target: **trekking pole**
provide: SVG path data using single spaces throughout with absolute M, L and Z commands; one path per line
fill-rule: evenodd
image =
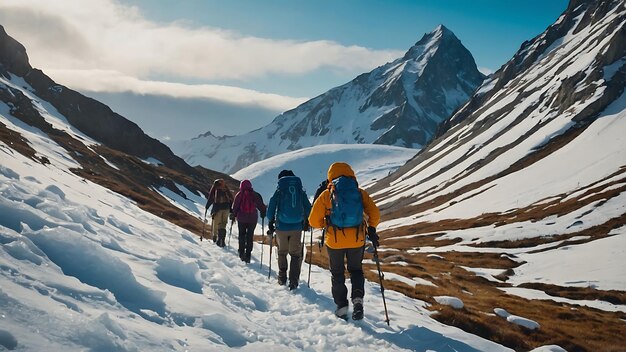
M 269 266 L 268 279 L 270 279 L 271 273 L 271 267 L 272 263 L 271 258 L 272 258 L 273 242 L 273 234 L 268 231 L 268 233 L 270 241 L 270 249 L 269 262 Z
M 202 242 L 204 236 L 204 232 L 206 223 L 206 213 L 205 211 L 204 217 L 202 229 L 200 241 Z
M 302 236 L 302 240 L 301 255 L 302 260 L 304 260 L 304 250 L 305 242 L 306 230 L 303 230 L 301 236 Z
M 310 234 L 310 246 L 309 263 L 308 278 L 307 282 L 307 286 L 310 288 L 311 269 L 312 264 L 313 246 L 313 230 L 311 227 Z
M 262 238 L 261 251 L 260 268 L 262 268 L 263 257 L 264 247 L 264 238 L 265 234 L 264 227 L 264 218 L 262 218 Z
M 379 280 L 381 293 L 383 301 L 386 320 L 385 321 L 388 325 L 389 327 L 390 323 L 384 292 L 384 287 L 383 282 L 384 276 L 382 273 L 378 256 L 377 247 L 378 246 L 373 246 L 374 250 L 373 257 L 376 263 L 378 271 Z
M 325 238 L 326 228 L 323 228 L 322 231 L 322 237 L 320 241 L 318 242 L 318 246 L 321 253 L 321 250 L 324 245 Z
M 231 220 L 230 228 L 229 231 L 228 246 L 230 249 L 230 242 L 232 235 L 232 229 L 234 221 Z

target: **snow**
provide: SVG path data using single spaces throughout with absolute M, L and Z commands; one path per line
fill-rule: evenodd
M 153 157 L 150 157 L 141 161 L 145 163 L 157 166 L 165 165 L 162 162 L 157 159 Z
M 436 302 L 443 305 L 447 305 L 452 307 L 455 309 L 461 309 L 465 306 L 462 300 L 458 298 L 449 296 L 436 296 L 432 298 L 434 298 Z
M 514 269 L 515 275 L 510 278 L 508 282 L 515 285 L 525 282 L 538 282 L 563 286 L 584 287 L 590 287 L 605 290 L 626 290 L 626 271 L 617 269 L 626 267 L 626 226 L 612 230 L 609 237 L 578 245 L 570 245 L 559 248 L 557 254 L 550 252 L 543 252 L 532 254 L 520 254 L 519 258 L 528 262 Z
M 542 291 L 538 290 L 514 287 L 499 288 L 508 294 L 517 296 L 532 300 L 549 300 L 557 302 L 561 302 L 573 305 L 578 305 L 590 307 L 604 311 L 615 312 L 626 312 L 626 305 L 616 305 L 605 301 L 597 300 L 575 300 L 549 295 Z
M 404 277 L 404 276 L 389 272 L 384 272 L 384 279 L 387 280 L 392 280 L 399 281 L 411 287 L 415 287 L 417 285 L 423 285 L 425 286 L 438 287 L 435 285 L 431 282 L 427 280 L 416 277 L 411 279 Z
M 0 348 L 35 351 L 46 350 L 82 351 L 213 351 L 229 349 L 287 351 L 364 350 L 511 351 L 502 346 L 432 319 L 426 303 L 390 290 L 384 292 L 392 326 L 385 324 L 379 285 L 366 281 L 365 320 L 357 322 L 346 322 L 334 317 L 329 272 L 313 265 L 309 289 L 302 274 L 299 290 L 294 294 L 275 283 L 275 269 L 268 280 L 269 248 L 256 243 L 251 264 L 241 263 L 233 247 L 222 249 L 207 241 L 199 242 L 198 236 L 142 210 L 133 201 L 73 174 L 68 169 L 79 166 L 65 151 L 39 131 L 8 116 L 6 106 L 0 105 L 0 123 L 28 138 L 38 155 L 48 157 L 50 164 L 42 165 L 15 152 L 1 142 L 2 162 L 0 168 L 0 327 Z M 192 201 L 186 201 L 176 193 L 159 190 L 174 203 L 199 217 L 204 206 L 202 197 L 176 185 Z M 364 180 L 377 177 L 375 169 L 359 168 Z M 401 163 L 400 158 L 394 162 L 388 160 L 390 169 Z M 265 252 L 263 263 L 259 261 L 261 251 Z M 317 165 L 318 170 L 326 169 L 328 165 Z M 407 158 L 415 152 L 401 152 Z M 232 235 L 236 244 L 236 227 Z
M 400 127 L 391 121 L 383 123 L 379 120 L 384 116 L 388 120 L 395 120 L 387 114 L 395 110 L 397 114 L 407 115 L 401 119 L 423 120 L 428 119 L 440 123 L 470 97 L 472 84 L 458 77 L 457 87 L 439 88 L 432 94 L 441 95 L 446 98 L 446 102 L 433 100 L 433 107 L 427 107 L 416 101 L 416 97 L 427 92 L 418 91 L 416 85 L 426 68 L 440 48 L 444 36 L 453 34 L 442 28 L 436 28 L 408 51 L 405 56 L 362 75 L 350 82 L 332 89 L 276 117 L 270 124 L 249 133 L 235 136 L 216 137 L 207 133 L 190 141 L 167 142 L 173 151 L 191 165 L 201 165 L 210 169 L 233 173 L 254 162 L 294 150 L 325 144 L 361 144 L 375 143 L 392 130 L 401 135 L 406 131 L 397 131 Z M 409 144 L 402 138 L 391 134 L 387 143 L 421 149 L 421 144 L 412 139 Z M 411 129 L 418 129 L 427 139 L 435 133 L 432 127 L 414 125 Z M 405 108 L 393 101 L 398 94 L 405 95 L 410 108 Z M 387 98 L 380 98 L 380 94 L 386 94 Z M 461 77 L 466 72 L 458 72 Z M 392 88 L 399 91 L 390 92 Z
M 506 319 L 507 318 L 511 315 L 511 314 L 506 311 L 505 309 L 499 308 L 494 308 L 494 313 L 499 316 Z
M 573 125 L 572 117 L 601 98 L 605 88 L 600 81 L 591 84 L 596 94 L 584 101 L 573 103 L 571 107 L 561 114 L 557 114 L 551 105 L 559 87 L 565 79 L 579 73 L 589 74 L 595 59 L 607 47 L 606 43 L 617 35 L 618 25 L 610 35 L 601 36 L 602 28 L 608 28 L 624 10 L 617 5 L 614 10 L 601 20 L 574 33 L 574 27 L 550 49 L 521 76 L 508 82 L 505 89 L 498 91 L 484 103 L 485 108 L 477 113 L 476 119 L 452 128 L 446 136 L 428 148 L 433 153 L 428 166 L 416 172 L 409 172 L 394 181 L 391 188 L 381 190 L 378 194 L 385 195 L 380 204 L 392 202 L 404 197 L 420 196 L 419 202 L 426 202 L 445 193 L 451 193 L 467 185 L 497 174 L 532 152 L 539 145 L 545 144 L 546 140 L 560 134 Z M 440 207 L 421 214 L 419 221 L 437 221 L 446 219 L 479 217 L 483 213 L 500 212 L 504 209 L 522 208 L 555 195 L 572 193 L 580 187 L 594 183 L 619 170 L 626 162 L 626 140 L 621 132 L 626 128 L 625 97 L 621 96 L 608 107 L 600 118 L 571 143 L 531 166 L 497 179 L 483 186 L 473 198 L 463 194 Z M 472 174 L 466 172 L 470 166 L 485 160 L 489 154 L 501 147 L 508 147 L 505 152 Z M 605 68 L 605 74 L 612 75 L 619 65 L 620 60 Z M 598 215 L 597 220 L 584 225 L 583 230 L 607 219 Z M 614 203 L 613 208 L 605 207 L 603 211 L 613 213 L 619 210 Z M 523 142 L 514 143 L 521 135 L 530 134 Z M 509 107 L 523 92 L 526 98 Z M 486 81 L 481 92 L 486 92 L 492 82 Z M 402 222 L 397 219 L 385 226 L 393 227 Z M 483 127 L 477 127 L 488 119 L 495 120 Z M 407 218 L 404 222 L 415 223 L 416 219 Z M 525 114 L 529 115 L 518 122 L 517 118 Z M 583 17 L 580 13 L 575 23 Z M 482 133 L 470 133 L 479 129 Z M 466 159 L 455 166 L 456 161 Z
M 46 166 L 24 157 L 0 141 L 0 347 L 19 350 L 118 351 L 166 350 L 171 351 L 221 350 L 363 350 L 510 351 L 500 345 L 433 320 L 427 302 L 408 298 L 393 290 L 385 290 L 391 325 L 385 324 L 379 283 L 366 281 L 365 320 L 356 323 L 335 319 L 328 271 L 313 265 L 309 289 L 302 274 L 298 291 L 294 294 L 275 284 L 275 270 L 268 280 L 269 248 L 255 243 L 251 265 L 240 262 L 234 247 L 218 248 L 209 241 L 199 242 L 198 236 L 138 208 L 134 202 L 73 174 L 69 170 L 80 166 L 71 155 L 40 131 L 12 117 L 8 106 L 0 103 L 0 122 L 25 137 L 37 153 L 51 160 Z M 563 78 L 586 70 L 599 50 L 587 47 L 590 42 L 606 43 L 609 38 L 596 38 L 591 35 L 616 17 L 614 13 L 591 29 L 583 28 L 580 35 L 566 34 L 530 70 L 512 95 L 503 90 L 489 99 L 490 107 L 474 124 L 503 108 L 525 89 L 541 87 L 479 136 L 471 135 L 472 125 L 461 126 L 431 150 L 436 161 L 416 175 L 410 173 L 394 182 L 386 202 L 427 191 L 429 199 L 435 198 L 446 183 L 460 180 L 450 188 L 456 189 L 499 172 L 571 126 L 571 117 L 601 97 L 601 81 L 596 82 L 596 95 L 558 116 L 539 97 L 552 94 Z M 480 248 L 472 244 L 579 232 L 626 213 L 626 193 L 607 200 L 599 200 L 568 214 L 524 222 L 451 231 L 440 237 L 462 239 L 453 245 L 418 248 L 432 260 L 444 260 L 439 254 L 448 251 L 498 253 L 521 263 L 507 282 L 514 285 L 530 282 L 626 291 L 626 227 L 614 228 L 607 237 L 580 244 L 571 242 L 591 238 L 585 235 L 526 248 Z M 616 177 L 596 183 L 626 166 L 626 93 L 571 143 L 529 167 L 483 185 L 471 198 L 381 224 L 381 230 L 422 221 L 473 217 L 581 195 L 588 184 L 614 190 L 618 185 L 608 185 Z M 346 161 L 353 166 L 363 187 L 397 169 L 417 153 L 416 149 L 363 145 L 331 145 L 310 147 L 268 158 L 264 157 L 291 148 L 282 144 L 258 150 L 264 160 L 234 174 L 235 179 L 250 179 L 267 202 L 273 191 L 279 170 L 292 169 L 303 181 L 311 197 L 333 161 Z M 22 79 L 0 77 L 0 84 L 24 92 L 47 122 L 91 146 L 98 144 L 73 128 L 50 104 L 40 101 Z M 366 123 L 333 120 L 328 127 L 340 131 L 338 141 L 326 136 L 309 136 L 300 140 L 298 147 L 321 143 L 349 141 L 354 130 L 366 140 L 375 136 Z M 566 299 L 519 287 L 505 287 L 502 291 L 520 297 L 583 305 L 610 312 L 626 312 L 626 307 L 601 301 Z M 173 204 L 199 218 L 204 211 L 204 197 L 176 184 L 183 195 L 165 188 L 156 190 Z M 462 179 L 468 166 L 542 123 L 542 129 L 470 177 Z M 298 117 L 286 113 L 276 118 L 276 124 L 260 130 L 250 141 L 260 143 Z M 527 329 L 539 329 L 539 323 L 495 307 L 495 314 Z M 359 107 L 360 91 L 352 88 L 343 92 L 352 101 L 331 111 L 338 116 Z M 407 278 L 387 272 L 384 278 L 414 285 L 437 286 L 419 277 Z M 469 149 L 453 147 L 462 142 L 478 150 L 464 163 L 445 169 Z M 503 270 L 464 267 L 475 274 L 492 281 Z M 416 73 L 423 67 L 415 63 L 382 67 L 398 75 L 403 69 Z M 464 302 L 456 297 L 436 296 L 436 302 L 462 310 Z M 605 81 L 611 78 L 623 64 L 623 60 L 604 67 Z M 363 120 L 376 118 L 389 110 L 388 106 L 365 111 Z M 506 127 L 531 107 L 535 112 L 511 130 Z M 234 156 L 228 151 L 218 156 L 216 163 L 231 163 Z M 202 148 L 195 150 L 206 155 L 216 152 L 204 139 Z M 484 83 L 479 93 L 487 94 L 497 82 L 492 80 Z M 564 351 L 558 346 L 550 345 L 533 351 Z M 440 175 L 414 186 L 444 169 Z M 576 63 L 563 68 L 559 61 Z M 143 161 L 158 165 L 162 162 L 152 159 Z M 454 100 L 455 92 L 442 92 Z M 233 244 L 239 234 L 233 229 Z M 232 139 L 228 148 L 237 147 Z
M 530 330 L 534 330 L 539 329 L 540 325 L 536 322 L 530 319 L 529 319 L 514 315 L 511 315 L 506 318 L 508 322 L 518 325 L 519 325 Z
M 332 163 L 341 161 L 350 164 L 356 174 L 360 187 L 365 187 L 373 182 L 386 176 L 404 164 L 409 159 L 415 155 L 420 150 L 392 146 L 357 144 L 350 145 L 330 144 L 306 148 L 278 155 L 253 164 L 230 176 L 239 180 L 250 179 L 255 190 L 263 196 L 265 202 L 268 202 L 276 187 L 278 173 L 284 169 L 290 169 L 300 178 L 309 197 L 313 196 L 320 183 L 327 178 L 327 170 Z
M 515 315 L 511 314 L 504 309 L 500 308 L 495 308 L 494 311 L 498 316 L 504 318 L 509 322 L 526 328 L 530 330 L 534 330 L 540 327 L 538 323 L 532 320 Z
M 474 273 L 476 276 L 484 278 L 489 281 L 496 282 L 503 282 L 500 280 L 495 278 L 495 276 L 497 276 L 505 272 L 505 270 L 499 269 L 478 268 L 474 268 L 462 266 L 460 267 L 464 269 Z
M 549 345 L 545 346 L 542 346 L 534 349 L 529 352 L 567 352 L 566 350 L 557 345 Z

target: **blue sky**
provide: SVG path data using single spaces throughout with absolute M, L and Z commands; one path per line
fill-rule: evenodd
M 305 1 L 271 0 L 262 1 L 254 0 L 219 1 L 215 0 L 190 0 L 174 2 L 166 0 L 124 0 L 125 3 L 139 7 L 146 16 L 157 21 L 168 22 L 183 19 L 199 26 L 203 25 L 232 30 L 245 35 L 288 40 L 332 40 L 345 45 L 357 45 L 373 49 L 405 51 L 421 38 L 423 34 L 431 31 L 439 24 L 443 24 L 454 32 L 474 56 L 478 66 L 483 70 L 494 71 L 511 58 L 523 41 L 531 39 L 555 21 L 566 8 L 568 0 L 526 0 L 520 1 L 498 0 L 327 0 Z M 335 70 L 320 70 L 315 77 L 303 82 L 299 77 L 266 77 L 250 82 L 242 81 L 239 85 L 281 94 L 312 96 L 321 93 L 334 86 L 345 83 L 348 78 Z
M 557 19 L 567 6 L 566 0 L 425 0 L 421 1 L 343 0 L 300 1 L 296 0 L 192 0 L 180 1 L 158 0 L 3 0 L 0 4 L 0 22 L 10 34 L 26 46 L 32 65 L 42 69 L 55 80 L 103 101 L 158 139 L 187 139 L 209 130 L 216 134 L 240 134 L 267 124 L 276 115 L 380 65 L 399 57 L 425 34 L 441 23 L 452 30 L 474 56 L 478 66 L 484 72 L 496 70 L 513 56 L 523 41 L 532 39 Z M 161 96 L 171 109 L 159 109 L 145 104 L 157 101 Z

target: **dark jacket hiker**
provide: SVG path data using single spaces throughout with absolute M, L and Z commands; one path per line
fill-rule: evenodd
M 307 217 L 311 209 L 311 205 L 304 190 L 303 191 L 301 180 L 297 177 L 289 170 L 283 170 L 279 175 L 278 185 L 276 190 L 271 198 L 269 203 L 267 217 L 269 220 L 269 225 L 270 233 L 276 231 L 278 246 L 278 266 L 279 268 L 278 279 L 279 284 L 284 285 L 287 281 L 287 270 L 289 267 L 289 286 L 291 290 L 297 288 L 299 279 L 302 256 L 301 238 L 303 229 L 308 226 Z M 290 263 L 287 262 L 287 253 L 290 257 Z
M 233 199 L 232 193 L 231 193 L 223 179 L 216 179 L 211 187 L 205 208 L 205 217 L 208 210 L 211 205 L 212 230 L 213 240 L 219 247 L 225 247 L 226 227 Z
M 235 196 L 233 203 L 231 215 L 232 220 L 236 219 L 238 223 L 239 235 L 239 255 L 241 260 L 250 263 L 252 248 L 253 250 L 253 236 L 258 220 L 258 215 L 257 208 L 262 218 L 266 216 L 266 208 L 261 195 L 253 190 L 250 180 L 243 180 L 240 185 L 240 190 Z

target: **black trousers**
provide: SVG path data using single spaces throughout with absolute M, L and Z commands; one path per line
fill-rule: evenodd
M 364 252 L 364 247 L 340 249 L 333 249 L 326 246 L 329 259 L 329 263 L 331 274 L 332 293 L 335 304 L 339 307 L 343 307 L 348 305 L 347 294 L 348 290 L 345 284 L 345 268 L 344 263 L 347 264 L 347 269 L 350 274 L 350 278 L 352 287 L 351 298 L 362 298 L 364 295 L 364 276 L 362 268 L 362 263 Z
M 257 223 L 246 223 L 238 222 L 239 236 L 239 251 L 240 257 L 245 256 L 249 258 L 253 248 L 253 236 Z

